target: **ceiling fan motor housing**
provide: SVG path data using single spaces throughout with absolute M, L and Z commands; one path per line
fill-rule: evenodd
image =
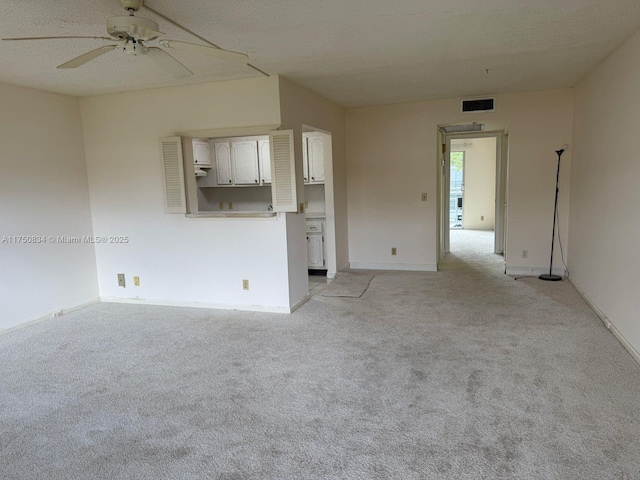
M 140 17 L 128 16 L 117 16 L 107 19 L 107 30 L 110 35 L 122 39 L 135 38 L 141 40 L 152 40 L 159 37 L 159 25 L 154 21 Z
M 139 9 L 143 4 L 143 0 L 120 0 L 120 3 L 124 9 L 129 10 L 138 11 Z

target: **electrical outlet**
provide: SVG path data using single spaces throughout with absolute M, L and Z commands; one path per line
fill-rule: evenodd
M 219 208 L 220 210 L 224 210 L 224 203 L 225 202 L 221 201 L 219 203 Z
M 392 247 L 391 250 L 391 255 L 397 255 L 397 251 L 396 247 Z
M 481 221 L 484 221 L 484 216 L 481 216 Z
M 232 210 L 233 208 L 233 202 L 228 202 L 228 206 L 229 210 Z
M 298 213 L 300 213 L 300 214 L 305 212 L 305 207 L 304 203 L 300 203 L 299 205 L 299 209 Z
M 135 276 L 133 277 L 134 285 L 135 286 L 140 286 L 140 278 L 139 276 Z
M 308 210 L 309 204 L 309 203 L 310 202 L 306 201 L 305 200 L 304 205 L 305 210 Z
M 521 258 L 528 258 L 528 250 L 524 249 L 526 250 L 522 250 L 522 253 Z
M 125 274 L 121 273 L 119 273 L 118 275 L 117 273 L 118 282 L 118 286 L 127 288 L 126 287 L 125 278 Z
M 422 193 L 421 197 L 421 201 L 426 202 L 427 200 L 427 193 Z
M 242 283 L 243 290 L 249 290 L 249 281 L 248 279 L 244 279 L 243 278 Z

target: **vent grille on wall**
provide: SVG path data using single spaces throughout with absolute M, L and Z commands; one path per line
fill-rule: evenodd
M 450 125 L 441 127 L 447 134 L 453 133 L 457 133 L 474 132 L 482 131 L 485 125 L 478 123 L 472 123 L 474 124 L 454 125 Z
M 461 113 L 472 112 L 490 112 L 495 111 L 495 98 L 485 98 L 483 99 L 462 100 L 461 105 Z

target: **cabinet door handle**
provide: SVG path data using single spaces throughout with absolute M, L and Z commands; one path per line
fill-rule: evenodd
M 229 180 L 229 184 L 233 183 L 232 182 L 232 180 Z
M 304 177 L 304 181 L 307 181 L 308 180 L 307 177 Z
M 315 177 L 312 177 L 312 180 L 315 180 Z
M 255 183 L 258 183 L 258 180 L 256 178 Z

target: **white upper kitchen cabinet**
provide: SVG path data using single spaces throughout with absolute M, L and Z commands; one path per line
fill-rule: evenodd
M 308 141 L 307 134 L 303 133 L 302 151 L 303 151 L 303 174 L 304 184 L 309 183 L 308 159 Z
M 260 184 L 265 185 L 271 184 L 271 175 L 270 152 L 270 148 L 268 136 L 264 138 L 258 140 L 258 151 L 260 174 Z
M 307 139 L 308 174 L 308 183 L 324 183 L 324 143 L 322 134 L 308 134 Z
M 218 141 L 214 143 L 214 150 L 216 162 L 216 166 L 218 185 L 231 185 L 233 181 L 231 163 L 231 142 L 227 141 Z
M 196 140 L 192 141 L 193 148 L 194 166 L 202 168 L 211 168 L 210 146 L 208 141 Z
M 259 185 L 258 151 L 258 145 L 256 140 L 243 140 L 245 141 L 231 140 L 231 157 L 233 169 L 233 179 L 235 185 Z

